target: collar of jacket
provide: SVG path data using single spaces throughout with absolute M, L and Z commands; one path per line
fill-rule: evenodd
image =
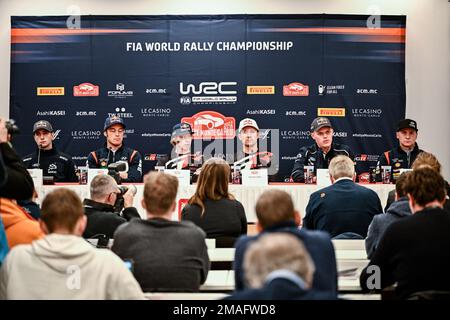
M 330 147 L 330 149 L 327 154 L 332 154 L 334 152 L 334 148 L 335 149 L 337 144 L 334 142 L 333 141 Z M 313 146 L 313 150 L 316 151 L 321 151 L 323 154 L 323 151 L 317 144 L 316 142 Z
M 294 272 L 290 270 L 284 269 L 280 269 L 278 270 L 272 271 L 272 272 L 268 274 L 265 280 L 265 283 L 268 284 L 274 280 L 277 279 L 284 279 L 290 281 L 299 287 L 300 289 L 305 290 L 307 289 L 307 286 L 305 282 L 299 275 Z
M 296 225 L 294 220 L 287 220 L 289 221 L 282 222 L 266 228 L 264 231 L 277 231 L 282 228 L 298 228 L 298 226 Z
M 345 179 L 340 178 L 336 180 L 333 184 L 333 185 L 336 184 L 352 183 L 355 183 L 351 178 L 345 177 Z
M 84 208 L 87 209 L 93 209 L 97 211 L 110 212 L 114 212 L 114 208 L 112 205 L 98 202 L 95 201 L 90 199 L 84 199 L 83 204 Z
M 412 153 L 417 153 L 419 150 L 418 144 L 416 142 L 415 145 L 411 152 Z M 398 145 L 397 150 L 399 153 L 406 154 L 406 152 L 399 146 L 401 145 Z

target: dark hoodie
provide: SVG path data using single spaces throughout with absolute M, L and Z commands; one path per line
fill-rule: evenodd
M 409 206 L 408 197 L 402 197 L 397 201 L 393 202 L 384 214 L 375 215 L 370 225 L 369 226 L 367 236 L 365 240 L 365 245 L 367 254 L 369 259 L 370 259 L 378 246 L 379 242 L 388 226 L 393 222 L 401 218 L 411 215 L 411 211 Z

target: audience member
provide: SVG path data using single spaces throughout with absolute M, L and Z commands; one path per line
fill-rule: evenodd
M 431 153 L 427 152 L 421 152 L 417 157 L 412 166 L 413 170 L 427 166 L 428 166 L 432 169 L 441 174 L 441 165 L 437 158 Z M 446 196 L 446 200 L 444 204 L 444 209 L 450 211 L 450 202 L 449 198 L 450 192 L 450 187 L 449 183 L 445 179 Z
M 3 221 L 5 231 L 8 243 L 11 249 L 17 245 L 22 244 L 29 244 L 35 240 L 42 238 L 44 236 L 38 222 L 32 217 L 22 208 L 16 204 L 14 200 L 4 198 L 0 198 L 0 215 Z
M 189 221 L 172 221 L 172 213 L 176 207 L 176 198 L 178 186 L 178 181 L 176 177 L 162 173 L 152 172 L 144 177 L 144 191 L 142 205 L 147 213 L 148 220 L 135 219 L 130 222 L 119 227 L 116 232 L 112 250 L 125 260 L 130 260 L 134 262 L 134 274 L 141 287 L 145 292 L 154 291 L 198 291 L 201 284 L 205 282 L 209 268 L 209 261 L 205 239 L 205 233 L 199 228 Z
M 217 158 L 209 158 L 203 165 L 198 181 L 196 191 L 182 211 L 182 219 L 191 221 L 204 230 L 208 238 L 216 238 L 218 242 L 228 242 L 229 246 L 233 246 L 235 239 L 241 235 L 247 233 L 247 221 L 243 205 L 238 201 L 229 193 L 228 188 L 230 173 L 230 167 L 224 160 Z
M 0 299 L 137 299 L 144 299 L 143 294 L 132 274 L 127 268 L 122 260 L 110 251 L 94 248 L 81 237 L 86 225 L 86 218 L 83 212 L 82 204 L 76 193 L 69 189 L 57 189 L 46 196 L 42 205 L 41 227 L 47 235 L 43 239 L 36 241 L 29 245 L 18 246 L 9 253 L 0 270 Z
M 32 198 L 28 200 L 25 200 L 17 201 L 17 204 L 23 208 L 28 214 L 36 220 L 40 220 L 41 212 L 39 204 L 37 202 L 38 195 L 36 191 L 34 189 Z
M 0 153 L 2 156 L 4 167 L 4 172 L 3 177 L 4 183 L 0 187 L 0 197 L 18 200 L 26 200 L 31 198 L 33 193 L 34 187 L 33 181 L 26 168 L 8 141 L 8 133 L 6 128 L 4 119 L 0 118 Z M 1 173 L 0 178 L 1 180 Z
M 242 291 L 238 291 L 228 298 L 230 300 L 315 300 L 334 299 L 337 297 L 330 292 L 319 292 L 312 290 L 313 276 L 315 269 L 314 264 L 308 252 L 301 241 L 296 236 L 286 233 L 270 233 L 260 237 L 250 245 L 245 255 L 244 264 L 245 276 L 249 289 Z
M 322 291 L 327 291 L 335 295 L 337 294 L 337 272 L 335 254 L 331 239 L 327 233 L 320 231 L 312 231 L 298 228 L 301 222 L 301 217 L 298 211 L 294 210 L 294 205 L 291 196 L 286 192 L 281 190 L 273 189 L 264 192 L 257 201 L 255 209 L 258 221 L 257 226 L 262 233 L 256 236 L 243 236 L 237 241 L 234 261 L 235 279 L 235 290 L 243 290 L 245 287 L 244 279 L 245 273 L 242 266 L 245 255 L 249 245 L 258 239 L 263 235 L 278 232 L 284 232 L 294 235 L 297 239 L 301 240 L 309 252 L 316 267 L 312 284 L 312 288 Z
M 123 194 L 124 206 L 122 213 L 116 211 L 121 209 L 115 207 L 118 198 L 122 196 L 119 188 L 114 178 L 108 175 L 97 175 L 92 181 L 90 185 L 90 195 L 91 199 L 85 199 L 83 202 L 85 213 L 87 217 L 87 225 L 83 235 L 84 238 L 93 238 L 102 235 L 109 239 L 113 237 L 116 230 L 120 225 L 134 218 L 140 218 L 138 211 L 133 205 L 134 196 L 131 188 Z
M 0 267 L 4 259 L 7 254 L 9 249 L 8 245 L 4 228 L 3 223 L 1 217 L 0 218 Z
M 445 180 L 436 170 L 426 167 L 416 169 L 407 176 L 406 186 L 405 190 L 408 195 L 412 216 L 400 219 L 389 226 L 384 233 L 377 248 L 368 265 L 361 274 L 360 283 L 364 292 L 373 289 L 382 289 L 397 282 L 396 291 L 400 298 L 406 298 L 415 293 L 426 291 L 450 291 L 450 237 L 450 214 L 442 208 L 445 200 Z
M 354 165 L 353 161 L 349 157 L 340 155 L 333 158 L 330 163 L 329 168 L 330 177 L 332 185 L 314 192 L 310 197 L 309 203 L 306 208 L 306 213 L 304 221 L 304 227 L 311 230 L 323 230 L 328 232 L 333 238 L 344 233 L 351 233 L 359 235 L 361 240 L 366 237 L 368 227 L 374 216 L 382 211 L 381 203 L 375 191 L 359 185 L 354 182 L 356 177 Z
M 382 236 L 388 226 L 393 222 L 397 220 L 411 215 L 411 211 L 409 205 L 409 201 L 405 190 L 406 184 L 406 179 L 408 172 L 403 173 L 396 179 L 395 200 L 388 209 L 385 214 L 379 214 L 375 216 L 369 226 L 367 235 L 365 242 L 366 251 L 369 259 L 373 256 L 374 251 L 375 251 Z

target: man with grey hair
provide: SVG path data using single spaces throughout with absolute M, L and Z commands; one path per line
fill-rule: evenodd
M 354 165 L 353 161 L 348 157 L 340 154 L 332 159 L 329 166 L 330 177 L 332 185 L 314 192 L 310 197 L 307 207 L 303 225 L 308 229 L 315 230 L 323 230 L 329 232 L 332 238 L 351 238 L 362 239 L 366 237 L 368 228 L 374 216 L 382 212 L 381 202 L 376 193 L 372 190 L 359 185 L 354 182 L 356 177 Z
M 83 238 L 92 238 L 102 236 L 108 239 L 112 238 L 118 226 L 134 218 L 140 218 L 138 211 L 133 205 L 134 195 L 134 188 L 129 188 L 123 195 L 114 178 L 108 175 L 97 175 L 92 181 L 90 185 L 90 199 L 85 199 L 83 202 L 85 213 L 87 217 L 87 226 L 83 234 Z M 123 198 L 123 212 L 117 205 Z
M 334 299 L 336 296 L 329 292 L 322 292 L 311 290 L 315 268 L 314 264 L 308 252 L 302 242 L 296 236 L 286 233 L 270 233 L 262 236 L 250 245 L 244 259 L 244 264 L 245 276 L 249 289 L 235 293 L 227 299 L 236 300 L 285 300 L 289 299 L 314 300 Z

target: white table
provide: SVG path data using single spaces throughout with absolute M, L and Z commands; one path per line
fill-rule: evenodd
M 245 209 L 248 222 L 256 222 L 256 216 L 254 208 L 258 198 L 265 190 L 274 188 L 283 190 L 291 194 L 295 206 L 300 212 L 303 217 L 310 195 L 315 191 L 321 188 L 316 185 L 286 183 L 277 183 L 264 187 L 247 187 L 240 185 L 230 185 L 230 191 L 243 205 Z M 58 185 L 52 185 L 40 186 L 36 188 L 39 196 L 38 200 L 42 201 L 46 194 L 59 187 L 65 187 L 74 190 L 82 199 L 90 197 L 88 185 L 69 184 L 60 184 Z M 374 190 L 378 195 L 384 207 L 386 203 L 389 191 L 395 189 L 395 185 L 387 184 L 363 184 L 364 186 Z M 190 186 L 180 187 L 177 196 L 177 204 L 180 199 L 188 199 L 194 194 L 196 186 L 191 184 Z M 145 218 L 145 212 L 141 206 L 141 202 L 143 191 L 143 184 L 135 184 L 137 188 L 137 194 L 134 201 L 134 205 L 138 210 L 142 217 Z M 178 219 L 178 207 L 172 216 L 174 220 Z
M 208 272 L 208 276 L 204 284 L 200 287 L 200 291 L 217 292 L 228 292 L 233 291 L 235 287 L 234 272 L 233 270 L 213 270 Z M 357 292 L 362 290 L 359 283 L 359 272 L 354 275 L 350 277 L 344 276 L 338 276 L 338 288 L 339 292 Z

